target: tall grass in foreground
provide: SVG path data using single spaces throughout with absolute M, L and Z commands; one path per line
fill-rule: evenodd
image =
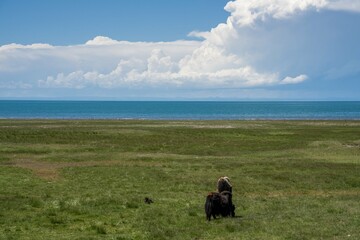
M 360 239 L 360 121 L 109 121 L 9 120 L 0 120 L 0 239 Z M 236 206 L 237 218 L 222 218 L 208 223 L 205 218 L 204 205 L 207 192 L 215 190 L 218 177 L 226 175 L 231 178 L 234 194 L 233 199 Z M 144 197 L 151 197 L 155 203 L 148 205 L 143 202 Z

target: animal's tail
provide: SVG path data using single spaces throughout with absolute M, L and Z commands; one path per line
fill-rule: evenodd
M 206 218 L 209 222 L 211 219 L 213 205 L 212 207 L 212 201 L 211 197 L 212 198 L 211 194 L 209 194 L 206 199 L 205 208 Z

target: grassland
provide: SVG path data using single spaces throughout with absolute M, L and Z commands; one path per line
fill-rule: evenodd
M 0 120 L 0 239 L 360 239 L 360 121 L 136 121 L 16 120 Z M 237 218 L 223 218 L 209 222 L 205 221 L 204 203 L 207 192 L 215 190 L 217 178 L 224 175 L 229 176 L 233 184 Z M 150 205 L 143 203 L 144 197 L 151 197 L 155 202 Z

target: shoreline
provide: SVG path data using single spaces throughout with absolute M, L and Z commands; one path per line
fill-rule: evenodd
M 258 121 L 265 122 L 276 122 L 287 121 L 291 122 L 302 121 L 306 122 L 307 121 L 323 121 L 328 122 L 335 121 L 333 122 L 349 121 L 360 122 L 360 118 L 348 118 L 350 119 L 344 118 L 250 118 L 228 119 L 209 119 L 187 118 L 1 118 L 0 116 L 0 121 L 7 121 L 5 120 L 13 121 L 11 120 L 18 121 L 167 121 L 165 122 L 177 121 L 192 122 L 190 121 L 206 122 L 227 121 L 231 122 L 231 121 L 235 122 L 239 121 L 240 122 L 254 122 Z

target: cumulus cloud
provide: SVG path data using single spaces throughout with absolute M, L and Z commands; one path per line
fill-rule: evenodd
M 360 12 L 360 0 L 335 0 L 327 2 L 326 8 L 333 10 L 338 10 L 356 12 Z
M 326 4 L 326 0 L 266 0 L 246 1 L 239 0 L 235 1 L 231 1 L 225 6 L 225 10 L 231 13 L 229 20 L 232 24 L 235 24 L 239 26 L 252 25 L 256 20 L 260 20 L 264 21 L 267 18 L 273 18 L 278 19 L 287 18 L 293 15 L 298 12 L 304 11 L 310 9 L 310 8 L 317 9 L 323 8 Z
M 108 72 L 114 69 L 120 61 L 134 59 L 147 59 L 154 49 L 159 49 L 167 53 L 174 61 L 179 61 L 184 55 L 191 54 L 193 50 L 200 46 L 200 42 L 196 41 L 153 42 L 138 42 L 118 41 L 100 36 L 91 40 L 84 44 L 65 46 L 53 46 L 46 44 L 39 44 L 27 45 L 13 44 L 5 45 L 0 47 L 0 73 L 12 72 L 16 73 L 31 72 L 40 72 L 54 74 L 56 75 L 61 72 L 68 73 L 76 71 L 91 71 Z
M 270 19 L 286 19 L 306 11 L 319 11 L 323 9 L 338 10 L 360 12 L 360 0 L 236 0 L 234 1 L 229 1 L 224 8 L 230 15 L 225 23 L 221 23 L 216 27 L 207 32 L 194 31 L 189 33 L 189 36 L 194 37 L 204 38 L 215 44 L 224 45 L 238 37 L 237 30 L 241 28 L 254 26 L 258 22 L 264 22 Z
M 108 37 L 100 36 L 98 36 L 93 39 L 86 42 L 86 45 L 111 45 L 119 43 L 119 42 Z
M 8 50 L 25 49 L 49 49 L 54 47 L 48 44 L 38 43 L 36 44 L 26 45 L 11 43 L 13 44 L 11 44 L 0 46 L 0 53 L 3 52 L 10 51 Z
M 6 90 L 13 89 L 31 89 L 33 86 L 31 84 L 25 83 L 21 81 L 17 81 L 3 82 L 0 81 L 0 89 L 8 89 Z
M 231 15 L 228 20 L 232 25 L 243 26 L 250 25 L 259 20 L 264 21 L 269 18 L 280 19 L 288 18 L 298 13 L 310 10 L 314 10 L 318 11 L 322 9 L 353 11 L 357 12 L 360 11 L 360 0 L 247 0 L 235 0 L 227 3 L 224 9 L 232 14 Z
M 233 88 L 269 86 L 289 84 L 298 84 L 308 79 L 307 73 L 297 72 L 292 72 L 290 77 L 275 70 L 271 71 L 260 71 L 235 48 L 242 37 L 238 30 L 253 26 L 260 22 L 264 22 L 269 19 L 286 19 L 305 11 L 319 11 L 323 9 L 354 11 L 360 11 L 360 1 L 340 0 L 236 0 L 227 3 L 224 9 L 230 13 L 227 21 L 206 32 L 192 31 L 189 36 L 203 38 L 199 41 L 149 42 L 137 42 L 119 41 L 103 36 L 98 36 L 84 44 L 68 46 L 53 46 L 46 44 L 34 44 L 30 45 L 8 44 L 0 47 L 0 72 L 32 71 L 47 72 L 34 85 L 44 88 L 71 88 L 80 89 L 88 87 L 115 88 L 170 87 L 179 88 L 183 87 L 204 88 Z
M 309 77 L 305 75 L 300 75 L 298 76 L 293 78 L 291 77 L 287 77 L 283 79 L 280 83 L 281 84 L 296 84 L 304 81 Z
M 82 88 L 93 86 L 104 88 L 133 87 L 144 87 L 148 86 L 161 87 L 165 86 L 180 87 L 206 88 L 219 87 L 246 87 L 263 86 L 279 84 L 290 84 L 299 83 L 307 78 L 299 77 L 294 78 L 288 77 L 284 80 L 279 79 L 279 73 L 259 73 L 252 67 L 243 62 L 238 56 L 228 53 L 223 49 L 208 42 L 207 41 L 190 53 L 179 59 L 175 60 L 162 49 L 153 49 L 147 58 L 132 58 L 120 61 L 118 65 L 114 69 L 109 72 L 89 71 L 74 71 L 68 74 L 60 73 L 55 76 L 50 76 L 45 79 L 38 82 L 40 87 Z

